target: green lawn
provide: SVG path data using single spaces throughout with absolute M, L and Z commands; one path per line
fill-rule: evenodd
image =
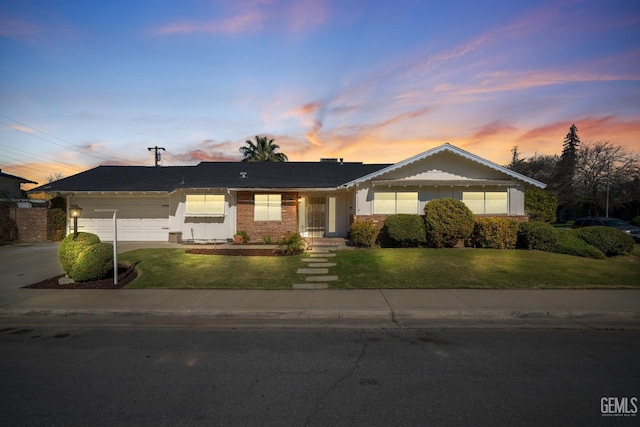
M 338 276 L 340 280 L 331 284 L 333 288 L 349 289 L 380 288 L 477 288 L 510 289 L 571 288 L 640 288 L 640 249 L 637 244 L 631 255 L 598 260 L 536 251 L 477 249 L 365 249 L 336 251 L 335 261 L 338 265 L 329 269 L 329 274 Z M 307 254 L 285 257 L 241 257 L 186 254 L 184 249 L 142 249 L 120 255 L 121 262 L 136 263 L 139 276 L 127 288 L 221 289 L 290 289 L 292 285 L 302 281 L 296 270 L 304 266 L 300 259 Z

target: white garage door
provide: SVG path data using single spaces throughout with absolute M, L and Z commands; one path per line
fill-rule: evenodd
M 142 196 L 138 197 L 75 197 L 70 202 L 78 205 L 83 209 L 81 217 L 78 222 L 78 231 L 90 232 L 98 235 L 102 241 L 113 241 L 113 214 L 108 212 L 94 212 L 93 209 L 118 209 L 117 216 L 117 232 L 119 241 L 168 241 L 169 223 L 169 196 Z

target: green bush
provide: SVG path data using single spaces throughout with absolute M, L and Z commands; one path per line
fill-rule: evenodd
M 48 239 L 54 241 L 61 241 L 65 236 L 65 231 L 67 218 L 64 210 L 59 208 L 53 208 L 48 211 Z
M 87 248 L 79 254 L 77 261 L 74 265 L 69 276 L 78 282 L 103 279 L 113 270 L 113 245 L 109 243 L 97 243 Z
M 8 216 L 0 215 L 0 242 L 13 242 L 18 240 L 18 228 L 16 222 Z
M 300 233 L 296 232 L 287 232 L 280 242 L 279 241 L 278 246 L 275 251 L 282 254 L 291 255 L 300 253 L 304 251 L 306 246 L 306 241 L 301 237 Z
M 66 236 L 62 241 L 59 248 L 59 258 L 62 266 L 65 273 L 71 277 L 71 272 L 80 254 L 88 248 L 101 242 L 99 238 L 96 234 L 79 232 L 76 240 L 73 239 L 74 235 L 72 233 Z
M 453 247 L 461 240 L 469 238 L 473 232 L 474 224 L 474 219 L 473 214 L 463 202 L 449 198 L 431 200 L 424 208 L 425 216 L 425 223 L 427 243 L 431 246 L 436 248 L 449 247 Z
M 579 228 L 575 230 L 577 236 L 588 244 L 597 248 L 609 257 L 629 253 L 634 250 L 635 242 L 631 236 L 619 230 L 613 228 L 601 226 Z
M 383 229 L 383 234 L 393 246 L 408 247 L 415 247 L 420 245 L 426 243 L 426 235 L 424 223 L 424 219 L 420 215 L 404 214 L 395 214 L 390 216 L 385 219 L 385 223 Z
M 556 246 L 552 252 L 570 255 L 598 259 L 605 259 L 605 254 L 595 247 L 588 244 L 577 236 L 576 230 L 570 230 L 557 233 L 557 239 L 558 241 Z
M 471 239 L 472 246 L 481 248 L 504 249 L 513 249 L 516 247 L 518 226 L 517 222 L 508 218 L 490 217 L 476 219 Z
M 640 226 L 640 216 L 635 216 L 630 222 L 630 224 L 636 226 Z
M 557 197 L 553 193 L 533 187 L 530 187 L 525 190 L 525 210 L 531 221 L 552 222 L 556 221 Z
M 349 235 L 351 240 L 355 246 L 362 247 L 374 247 L 379 231 L 378 226 L 371 221 L 364 220 L 362 221 L 356 221 L 351 225 Z
M 550 252 L 554 250 L 558 244 L 558 232 L 552 225 L 542 222 L 534 221 L 532 222 L 523 222 L 518 225 L 518 235 L 516 247 L 522 249 L 546 251 Z

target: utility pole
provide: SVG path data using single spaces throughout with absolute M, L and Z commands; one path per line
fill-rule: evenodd
M 155 166 L 158 167 L 160 162 L 161 162 L 161 155 L 160 150 L 165 151 L 166 151 L 165 148 L 156 146 L 154 147 L 148 147 L 148 151 L 150 151 L 154 150 L 155 152 Z

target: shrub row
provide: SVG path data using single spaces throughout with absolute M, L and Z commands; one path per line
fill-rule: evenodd
M 549 224 L 541 222 L 525 222 L 519 224 L 510 218 L 492 217 L 474 219 L 473 214 L 462 202 L 452 199 L 436 199 L 425 205 L 425 216 L 405 214 L 390 215 L 386 220 L 380 236 L 376 225 L 369 221 L 357 221 L 351 226 L 350 235 L 351 239 L 356 246 L 373 247 L 378 237 L 384 245 L 403 247 L 427 245 L 435 248 L 453 247 L 462 240 L 474 247 L 485 248 L 508 249 L 518 248 L 553 252 L 600 259 L 605 257 L 629 253 L 634 250 L 635 242 L 630 236 L 616 229 L 605 227 L 589 227 L 561 232 L 555 229 Z

